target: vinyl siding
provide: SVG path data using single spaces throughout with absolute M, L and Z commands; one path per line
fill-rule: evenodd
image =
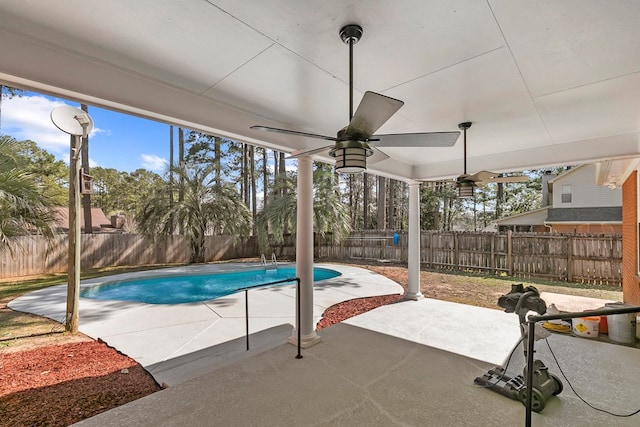
M 591 164 L 577 167 L 558 177 L 553 180 L 553 208 L 560 208 L 589 207 L 621 206 L 622 202 L 622 191 L 620 188 L 614 189 L 597 185 L 595 181 L 595 165 Z M 563 185 L 571 185 L 571 202 L 567 203 L 562 202 Z

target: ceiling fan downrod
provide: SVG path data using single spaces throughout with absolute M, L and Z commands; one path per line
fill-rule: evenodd
M 343 42 L 349 46 L 349 122 L 353 117 L 353 45 L 359 41 L 363 34 L 363 30 L 361 26 L 355 24 L 351 24 L 342 28 L 339 33 Z
M 465 131 L 471 127 L 472 123 L 473 122 L 463 122 L 458 125 L 458 126 L 463 132 L 463 145 L 464 153 L 463 151 L 464 165 L 464 175 L 467 175 L 467 140 L 466 135 L 467 137 L 467 132 Z

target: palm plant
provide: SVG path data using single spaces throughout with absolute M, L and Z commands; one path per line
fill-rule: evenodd
M 295 177 L 280 174 L 276 179 L 269 195 L 268 201 L 256 219 L 256 227 L 260 244 L 263 248 L 268 245 L 268 239 L 271 238 L 275 244 L 283 243 L 286 230 L 290 230 L 295 229 L 296 219 L 296 206 Z
M 11 250 L 10 244 L 16 237 L 36 233 L 41 234 L 52 240 L 55 234 L 51 200 L 43 191 L 34 174 L 19 168 L 20 160 L 16 154 L 19 148 L 19 143 L 13 138 L 6 136 L 0 136 L 0 251 Z
M 331 233 L 335 241 L 339 241 L 350 233 L 351 229 L 348 207 L 341 201 L 340 194 L 335 175 L 332 170 L 331 166 L 324 164 L 316 164 L 313 174 L 314 190 L 313 204 L 314 222 L 314 230 L 321 236 Z M 262 246 L 266 245 L 268 236 L 276 244 L 283 243 L 285 230 L 296 230 L 296 215 L 297 211 L 295 183 L 295 176 L 280 174 L 269 200 L 264 209 L 258 217 L 257 222 L 258 235 Z M 266 235 L 266 230 L 270 231 L 270 236 Z M 288 191 L 281 191 L 284 187 Z
M 190 249 L 190 262 L 205 262 L 205 236 L 222 234 L 236 236 L 247 236 L 251 228 L 251 215 L 247 207 L 242 202 L 235 188 L 228 183 L 216 183 L 213 165 L 193 164 L 187 164 L 174 170 L 182 184 L 182 200 L 170 203 L 169 185 L 154 194 L 145 201 L 137 217 L 138 227 L 143 234 L 152 236 L 173 234 L 175 229 L 188 238 Z

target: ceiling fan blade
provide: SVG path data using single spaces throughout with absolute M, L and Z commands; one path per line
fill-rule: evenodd
M 417 133 L 397 134 L 375 135 L 369 140 L 369 144 L 378 147 L 449 147 L 454 146 L 460 134 L 459 130 L 452 132 L 439 132 Z
M 497 178 L 499 175 L 499 173 L 492 172 L 488 171 L 479 171 L 479 172 L 467 176 L 467 180 L 477 182 L 484 182 L 489 180 L 493 178 Z
M 526 176 L 521 175 L 515 176 L 502 176 L 498 173 L 487 171 L 481 171 L 469 176 L 467 179 L 471 181 L 477 182 L 488 183 L 507 183 L 526 182 L 530 179 Z
M 371 147 L 373 151 L 373 154 L 369 157 L 367 159 L 367 164 L 373 164 L 389 159 L 390 157 L 385 153 L 375 147 Z
M 258 125 L 250 126 L 251 129 L 271 132 L 278 133 L 286 134 L 290 135 L 307 137 L 311 138 L 320 139 L 331 141 L 337 141 L 337 138 L 322 135 L 303 132 L 284 129 L 270 127 Z
M 527 182 L 529 181 L 529 177 L 521 175 L 517 176 L 511 176 L 497 177 L 489 179 L 482 182 L 493 183 L 518 183 Z
M 285 159 L 294 159 L 305 156 L 316 154 L 329 149 L 333 147 L 334 146 L 323 146 L 325 147 L 311 149 L 307 150 L 298 150 L 293 152 L 288 156 L 285 157 Z
M 377 130 L 404 105 L 403 101 L 388 97 L 371 91 L 366 91 L 357 109 L 348 126 L 347 131 L 347 135 L 354 135 L 361 139 L 367 139 Z

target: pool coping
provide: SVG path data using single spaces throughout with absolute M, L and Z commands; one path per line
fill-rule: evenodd
M 202 354 L 215 354 L 219 350 L 231 357 L 239 355 L 237 350 L 229 351 L 231 347 L 244 347 L 245 327 L 245 295 L 242 291 L 216 299 L 193 303 L 171 304 L 153 304 L 80 298 L 79 311 L 79 331 L 91 337 L 101 340 L 132 358 L 149 370 L 159 383 L 176 384 L 195 374 L 191 371 L 181 374 L 169 373 L 165 367 L 175 365 L 174 359 L 181 358 L 185 361 L 202 359 Z M 295 323 L 295 283 L 256 289 L 249 292 L 249 330 L 257 349 L 283 344 L 293 331 Z M 366 269 L 340 264 L 315 263 L 314 267 L 334 269 L 342 274 L 338 277 L 314 283 L 314 324 L 318 322 L 326 308 L 343 301 L 357 298 L 389 294 L 403 294 L 403 288 L 392 280 Z M 10 309 L 41 315 L 63 323 L 65 317 L 67 284 L 63 284 L 39 290 L 14 299 L 9 305 Z M 146 277 L 156 277 L 169 274 L 195 274 L 211 272 L 225 272 L 262 267 L 261 263 L 224 263 L 173 267 L 139 272 L 117 274 L 81 281 L 81 289 L 109 282 Z

